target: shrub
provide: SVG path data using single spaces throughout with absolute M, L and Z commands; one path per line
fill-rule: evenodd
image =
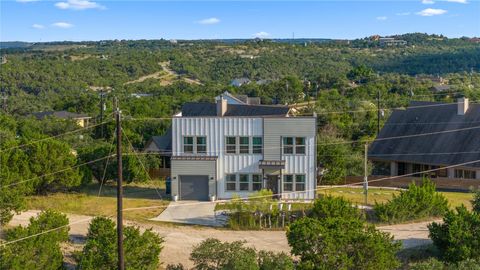
M 452 210 L 448 211 L 443 219 L 443 223 L 433 223 L 428 226 L 430 233 L 430 237 L 440 252 L 441 256 L 445 261 L 452 262 L 457 262 L 469 259 L 480 259 L 480 214 L 473 212 L 469 212 L 464 205 L 456 208 L 456 212 Z
M 411 264 L 409 269 L 412 270 L 480 270 L 480 262 L 475 260 L 469 259 L 455 263 L 449 264 L 445 264 L 438 260 L 434 258 L 430 258 L 430 259 L 424 262 L 414 263 L 416 264 Z
M 112 220 L 104 217 L 98 217 L 93 219 L 90 225 L 85 245 L 82 253 L 80 256 L 78 265 L 80 269 L 111 269 L 116 267 L 117 263 L 117 240 L 115 224 Z M 124 242 L 125 264 L 125 269 L 157 269 L 159 265 L 159 255 L 162 249 L 163 239 L 150 230 L 146 230 L 142 235 L 137 227 L 124 227 Z
M 378 231 L 371 225 L 367 225 L 361 220 L 353 218 L 335 218 L 315 219 L 306 217 L 296 221 L 291 225 L 287 231 L 287 238 L 292 250 L 292 254 L 300 257 L 299 269 L 394 269 L 400 265 L 395 254 L 400 248 L 401 244 L 393 241 L 393 237 L 386 233 Z
M 440 270 L 444 268 L 444 264 L 440 261 L 434 258 L 431 258 L 427 260 L 427 261 L 415 263 L 410 265 L 409 268 L 411 270 Z
M 6 241 L 11 241 L 34 235 L 40 233 L 56 228 L 60 229 L 22 240 L 5 246 L 0 249 L 0 269 L 17 269 L 46 270 L 63 269 L 63 256 L 60 247 L 60 242 L 64 242 L 68 240 L 68 219 L 66 215 L 48 210 L 35 217 L 30 219 L 30 224 L 26 227 L 19 226 L 9 230 L 5 231 Z
M 272 252 L 260 251 L 258 254 L 254 248 L 245 247 L 243 241 L 227 242 L 222 242 L 217 239 L 210 238 L 203 241 L 197 246 L 195 246 L 189 258 L 194 262 L 195 269 L 200 270 L 256 270 L 254 269 L 263 270 L 288 270 L 293 269 L 293 262 L 289 256 L 283 253 L 276 254 Z M 183 269 L 174 267 L 184 267 L 179 265 L 177 266 L 172 266 L 172 269 Z
M 330 218 L 362 218 L 363 216 L 361 212 L 358 208 L 352 206 L 352 203 L 342 197 L 335 197 L 328 195 L 315 200 L 313 207 L 310 213 L 311 217 L 319 219 Z
M 475 212 L 480 214 L 480 190 L 478 190 L 475 194 L 473 199 L 472 202 L 472 208 L 474 212 L 475 210 Z
M 419 187 L 414 183 L 410 184 L 407 191 L 401 191 L 398 196 L 394 195 L 392 199 L 383 204 L 375 203 L 374 209 L 375 215 L 379 221 L 392 223 L 401 222 L 431 216 L 443 216 L 448 209 L 448 201 L 442 194 L 435 192 L 435 185 L 430 179 L 423 179 L 422 183 Z

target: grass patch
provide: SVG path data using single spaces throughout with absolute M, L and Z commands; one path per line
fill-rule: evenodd
M 347 199 L 357 204 L 364 204 L 364 196 L 362 188 L 353 188 L 344 187 L 340 188 L 336 188 L 321 190 L 317 193 L 323 195 L 342 196 Z M 448 199 L 450 208 L 454 208 L 463 204 L 469 209 L 471 209 L 471 202 L 470 202 L 473 198 L 474 194 L 466 192 L 444 192 L 438 192 L 445 196 Z M 394 194 L 398 195 L 400 191 L 396 190 L 376 188 L 369 188 L 368 199 L 368 205 L 374 206 L 375 201 L 381 203 L 385 203 L 392 198 Z
M 27 202 L 27 209 L 35 209 L 40 210 L 53 209 L 64 213 L 95 216 L 116 216 L 116 187 L 111 184 L 103 185 L 101 196 L 98 196 L 99 184 L 93 184 L 83 188 L 76 192 L 66 193 L 58 193 L 42 196 L 29 196 L 26 198 Z M 124 212 L 124 218 L 128 220 L 143 222 L 149 219 L 157 216 L 165 209 L 169 202 L 166 198 L 164 186 L 160 181 L 153 181 L 145 183 L 125 185 L 124 190 L 124 198 L 123 202 L 124 208 L 155 207 L 151 209 L 146 209 L 127 211 Z

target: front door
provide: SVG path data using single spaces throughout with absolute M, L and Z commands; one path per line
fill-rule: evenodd
M 275 199 L 279 197 L 279 175 L 267 175 L 266 183 L 265 187 L 267 188 L 265 189 L 271 190 L 274 195 Z

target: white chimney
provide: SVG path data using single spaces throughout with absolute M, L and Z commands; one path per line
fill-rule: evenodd
M 464 98 L 459 98 L 457 102 L 457 114 L 460 115 L 465 115 L 469 107 L 469 102 L 468 98 L 466 98 L 462 97 Z
M 224 116 L 227 110 L 227 100 L 221 96 L 217 98 L 216 102 L 216 106 L 217 116 Z

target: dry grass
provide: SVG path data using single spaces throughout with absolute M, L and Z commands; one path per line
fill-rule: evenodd
M 33 209 L 42 210 L 51 209 L 66 213 L 84 215 L 97 216 L 99 215 L 116 217 L 116 188 L 112 185 L 105 185 L 102 189 L 102 195 L 98 196 L 99 185 L 95 184 L 87 187 L 75 193 L 59 193 L 43 196 L 31 196 L 27 197 L 27 209 Z M 148 183 L 131 185 L 124 186 L 124 198 L 123 202 L 124 208 L 155 207 L 151 209 L 144 209 L 128 211 L 124 211 L 124 218 L 133 221 L 144 222 L 149 219 L 157 216 L 165 209 L 169 202 L 164 193 L 164 183 L 158 181 L 154 182 L 153 181 Z
M 336 188 L 321 190 L 317 193 L 324 195 L 341 196 L 355 203 L 360 204 L 364 204 L 364 198 L 363 189 L 359 188 L 345 188 Z M 380 203 L 384 203 L 391 199 L 395 193 L 396 195 L 401 191 L 395 190 L 376 188 L 369 188 L 368 199 L 368 204 L 373 206 L 376 202 Z M 470 202 L 473 198 L 473 193 L 455 192 L 441 192 L 449 201 L 451 208 L 464 204 L 467 208 L 471 208 L 471 204 Z

